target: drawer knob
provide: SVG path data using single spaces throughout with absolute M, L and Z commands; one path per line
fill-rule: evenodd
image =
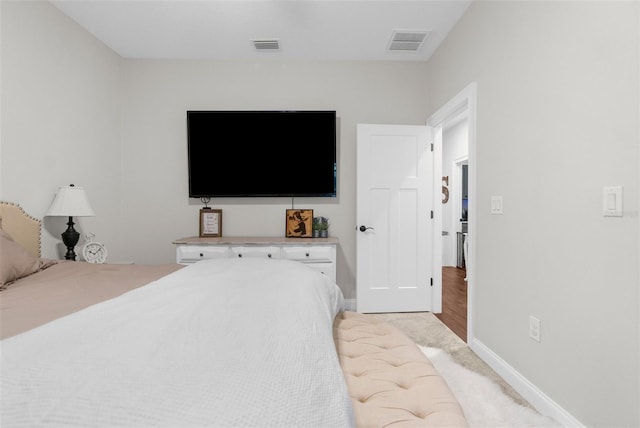
M 203 256 L 203 253 L 199 253 L 199 255 L 202 259 Z
M 240 257 L 241 259 L 242 255 L 241 252 L 240 254 L 239 252 L 238 257 Z
M 272 256 L 270 252 L 268 255 L 268 258 L 271 258 Z
M 306 256 L 307 257 L 309 257 L 309 253 L 307 251 Z

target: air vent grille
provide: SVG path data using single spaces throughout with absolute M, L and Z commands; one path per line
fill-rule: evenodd
M 430 32 L 425 30 L 410 31 L 402 30 L 394 30 L 387 48 L 388 51 L 418 51 L 426 39 Z
M 252 42 L 256 51 L 280 51 L 280 45 L 279 40 L 275 39 L 270 40 L 253 40 Z

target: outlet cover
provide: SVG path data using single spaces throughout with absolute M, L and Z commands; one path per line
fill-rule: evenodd
M 538 342 L 542 341 L 541 340 L 541 321 L 537 318 L 533 316 L 530 316 L 529 329 L 529 334 L 530 338 Z

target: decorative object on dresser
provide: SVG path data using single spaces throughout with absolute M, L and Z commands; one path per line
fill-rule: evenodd
M 270 237 L 236 237 L 214 238 L 202 238 L 193 236 L 178 239 L 173 242 L 176 246 L 176 260 L 178 264 L 188 265 L 206 259 L 250 258 L 288 259 L 300 262 L 326 275 L 336 282 L 336 259 L 338 238 L 314 239 L 307 240 L 296 238 Z
M 328 237 L 328 230 L 330 225 L 328 217 L 319 216 L 313 218 L 313 238 L 324 238 Z
M 200 210 L 200 229 L 199 237 L 222 237 L 222 209 L 211 209 L 210 207 L 206 207 Z
M 68 217 L 68 228 L 61 234 L 63 242 L 67 249 L 65 259 L 70 260 L 76 260 L 76 254 L 74 249 L 79 239 L 80 234 L 75 230 L 74 226 L 73 217 L 90 216 L 96 216 L 89 202 L 83 187 L 75 187 L 73 183 L 68 186 L 64 186 L 60 187 L 51 206 L 45 216 L 61 216 Z
M 312 237 L 313 217 L 313 209 L 286 209 L 286 237 L 293 237 L 308 238 Z

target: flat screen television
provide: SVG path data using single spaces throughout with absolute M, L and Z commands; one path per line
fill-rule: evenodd
M 337 186 L 336 139 L 336 112 L 323 110 L 305 111 L 187 111 L 189 197 L 196 198 L 231 197 L 335 197 Z

